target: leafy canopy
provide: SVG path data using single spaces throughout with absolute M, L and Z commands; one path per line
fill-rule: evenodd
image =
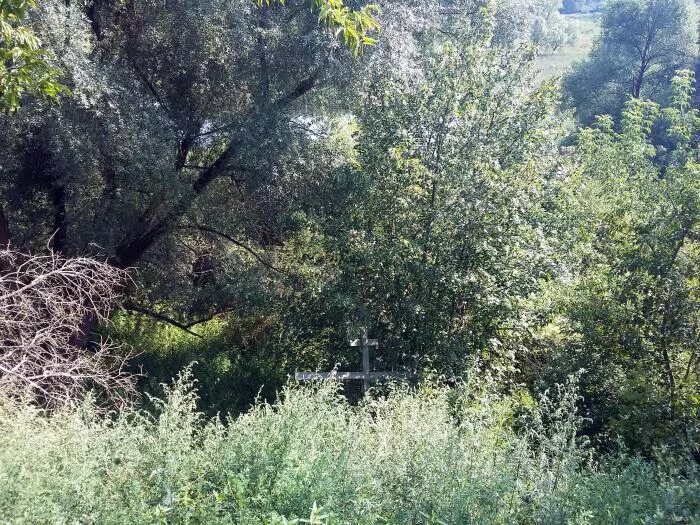
M 590 56 L 584 61 L 576 65 L 564 81 L 565 90 L 572 100 L 579 120 L 586 125 L 592 124 L 597 115 L 608 114 L 618 118 L 628 97 L 652 100 L 658 103 L 667 104 L 671 101 L 670 83 L 676 71 L 691 66 L 695 52 L 695 38 L 690 8 L 686 0 L 615 0 L 605 5 L 601 23 L 601 33 Z
M 697 140 L 700 124 L 698 112 L 690 107 L 694 82 L 691 71 L 679 71 L 671 83 L 672 103 L 663 109 L 653 102 L 630 99 L 624 106 L 620 120 L 600 116 L 595 126 L 580 131 L 565 194 L 569 195 L 557 218 L 567 229 L 556 235 L 561 239 L 572 237 L 563 265 L 570 277 L 562 278 L 561 316 L 556 323 L 568 337 L 561 355 L 553 359 L 553 369 L 586 369 L 584 395 L 594 417 L 592 425 L 612 437 L 621 435 L 630 446 L 649 449 L 663 439 L 698 434 L 698 402 L 697 333 L 700 286 L 696 273 L 700 260 L 700 170 Z

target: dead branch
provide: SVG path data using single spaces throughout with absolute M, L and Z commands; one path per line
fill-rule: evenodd
M 89 391 L 95 391 L 98 396 L 112 405 L 127 403 L 136 393 L 134 376 L 125 369 L 129 357 L 108 341 L 100 341 L 88 350 L 74 343 L 83 339 L 80 335 L 87 318 L 106 323 L 110 311 L 120 300 L 119 291 L 129 279 L 127 272 L 89 258 L 66 259 L 54 253 L 43 256 L 28 255 L 5 249 L 0 251 L 0 267 L 5 269 L 0 275 L 0 393 L 14 397 L 30 395 L 35 401 L 48 408 L 55 408 L 79 401 Z

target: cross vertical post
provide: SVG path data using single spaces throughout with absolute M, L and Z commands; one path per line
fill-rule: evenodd
M 367 329 L 363 328 L 361 339 L 362 347 L 362 363 L 363 379 L 362 390 L 364 394 L 369 388 L 370 382 L 370 371 L 369 348 L 369 344 Z

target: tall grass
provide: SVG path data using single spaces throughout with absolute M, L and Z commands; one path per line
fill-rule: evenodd
M 195 409 L 196 397 L 186 374 L 167 393 L 154 412 L 132 411 L 111 419 L 97 416 L 87 404 L 78 410 L 47 415 L 32 407 L 4 402 L 0 404 L 0 523 L 48 523 L 73 524 L 206 523 L 279 524 L 286 523 L 409 524 L 700 523 L 700 478 L 694 468 L 659 467 L 637 459 L 616 458 L 596 467 L 576 437 L 575 395 L 570 388 L 560 388 L 528 409 L 510 399 L 501 398 L 473 385 L 454 389 L 427 385 L 415 393 L 401 388 L 355 407 L 347 405 L 332 383 L 287 388 L 275 405 L 261 404 L 232 421 L 205 420 Z

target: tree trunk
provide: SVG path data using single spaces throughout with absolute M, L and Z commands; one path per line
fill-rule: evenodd
M 53 185 L 50 191 L 50 196 L 54 212 L 54 216 L 53 233 L 51 245 L 54 251 L 60 253 L 65 253 L 67 241 L 66 201 L 66 188 L 62 183 L 54 181 Z
M 9 225 L 5 214 L 1 204 L 0 205 L 0 249 L 5 249 L 9 247 L 10 242 L 9 229 Z

